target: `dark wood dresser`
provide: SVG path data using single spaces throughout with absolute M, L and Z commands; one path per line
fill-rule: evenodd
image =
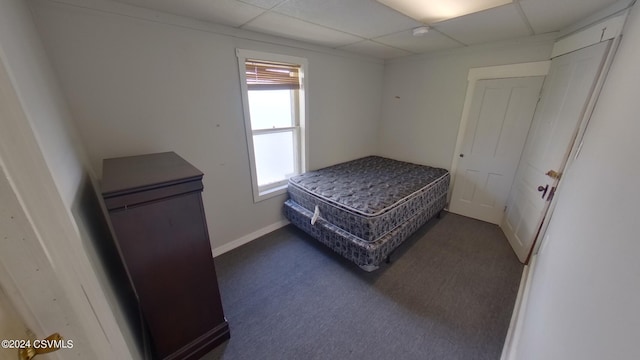
M 230 337 L 229 328 L 223 312 L 201 196 L 203 173 L 173 152 L 135 156 L 103 160 L 102 193 L 115 234 L 118 248 L 139 301 L 141 310 L 150 334 L 154 359 L 197 359 Z

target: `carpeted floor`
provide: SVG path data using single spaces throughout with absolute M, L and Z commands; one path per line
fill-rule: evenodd
M 445 212 L 443 217 L 429 222 L 394 252 L 391 264 L 385 264 L 375 272 L 367 273 L 334 253 L 291 225 L 278 230 L 215 259 L 225 314 L 230 324 L 231 339 L 207 355 L 202 359 L 342 359 L 474 359 L 499 359 L 513 308 L 523 267 L 512 252 L 506 239 L 497 226 Z

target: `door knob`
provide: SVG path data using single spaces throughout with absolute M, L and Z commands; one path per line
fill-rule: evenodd
M 29 345 L 27 347 L 19 349 L 18 356 L 20 360 L 31 360 L 36 356 L 42 354 L 49 353 L 57 350 L 64 346 L 63 342 L 63 338 L 58 333 L 54 333 L 48 337 L 43 340 L 39 340 L 29 341 Z
M 541 186 L 543 185 L 538 186 L 537 190 L 541 192 L 542 192 L 542 198 L 544 199 L 545 196 L 548 190 L 549 186 L 548 184 L 545 186 Z

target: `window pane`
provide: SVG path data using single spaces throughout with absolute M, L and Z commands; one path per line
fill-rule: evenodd
M 262 186 L 284 180 L 293 175 L 295 171 L 294 156 L 294 145 L 293 130 L 289 131 L 263 134 L 253 136 L 255 158 L 258 186 Z
M 293 126 L 291 95 L 291 90 L 249 90 L 248 95 L 252 130 L 276 128 Z

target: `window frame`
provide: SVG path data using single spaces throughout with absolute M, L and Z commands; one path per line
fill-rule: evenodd
M 294 144 L 294 173 L 298 174 L 306 171 L 308 155 L 308 128 L 306 124 L 308 117 L 308 74 L 308 64 L 307 59 L 293 56 L 241 49 L 236 49 L 236 54 L 238 61 L 246 141 L 249 158 L 253 197 L 255 203 L 286 193 L 287 185 L 287 179 L 277 183 L 258 186 L 257 173 L 253 137 L 256 133 L 260 134 L 292 131 Z M 286 128 L 262 129 L 252 130 L 249 104 L 245 62 L 248 59 L 278 62 L 300 65 L 300 87 L 297 91 L 297 97 L 294 102 L 298 104 L 297 111 L 292 108 L 297 116 L 294 126 Z

